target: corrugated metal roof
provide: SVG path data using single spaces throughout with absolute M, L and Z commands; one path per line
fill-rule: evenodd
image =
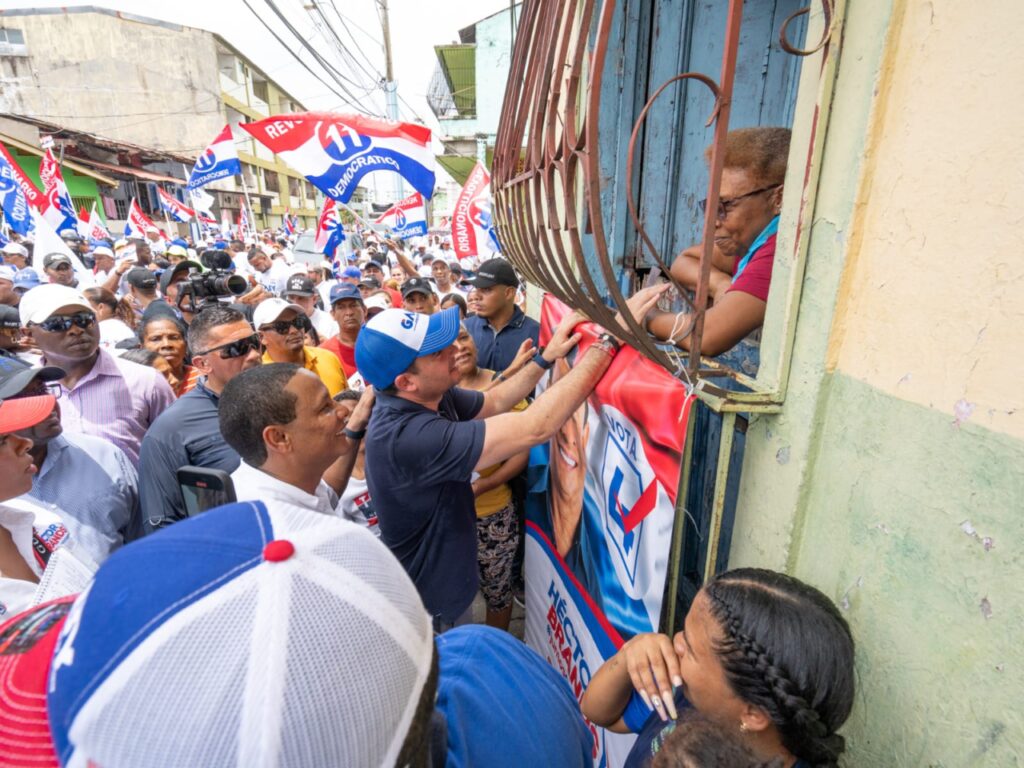
M 475 57 L 476 45 L 435 45 L 435 50 L 460 118 L 472 118 L 476 116 Z

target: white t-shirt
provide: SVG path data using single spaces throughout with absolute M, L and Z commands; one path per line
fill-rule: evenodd
M 346 519 L 369 529 L 375 536 L 380 537 L 377 515 L 374 510 L 372 501 L 365 478 L 361 479 L 351 476 L 339 504 L 340 513 Z
M 257 279 L 265 290 L 278 296 L 285 290 L 288 277 L 290 276 L 291 271 L 287 263 L 281 259 L 273 259 L 271 267 L 266 272 L 258 273 Z
M 121 320 L 117 318 L 108 318 L 99 322 L 100 336 L 100 346 L 114 353 L 117 342 L 136 337 L 136 333 L 126 324 Z
M 310 319 L 312 324 L 320 338 L 321 342 L 325 341 L 339 333 L 339 328 L 338 324 L 329 313 L 314 307 L 313 313 Z
M 88 578 L 98 567 L 80 551 L 71 534 L 57 514 L 19 497 L 0 504 L 0 526 L 8 530 L 19 553 L 30 568 L 41 579 L 38 585 L 32 582 L 0 576 L 0 622 L 43 601 L 78 592 L 84 588 Z M 44 579 L 44 573 L 53 568 L 56 572 Z

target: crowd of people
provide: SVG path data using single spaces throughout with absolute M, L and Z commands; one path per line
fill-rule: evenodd
M 0 265 L 0 622 L 0 765 L 164 765 L 590 765 L 597 749 L 590 723 L 639 735 L 626 765 L 835 766 L 853 697 L 853 640 L 842 616 L 825 596 L 787 575 L 752 569 L 727 572 L 705 584 L 677 636 L 634 636 L 594 675 L 581 701 L 543 658 L 507 632 L 521 572 L 522 506 L 518 487 L 531 447 L 550 440 L 593 390 L 623 342 L 607 330 L 567 367 L 583 316 L 570 314 L 539 347 L 539 325 L 522 310 L 523 290 L 513 265 L 499 257 L 466 269 L 440 237 L 425 238 L 413 248 L 371 235 L 342 265 L 297 262 L 283 233 L 266 232 L 251 242 L 168 240 L 153 230 L 145 240 L 89 243 L 68 232 L 68 250 L 42 254 L 43 275 L 33 271 L 32 242 L 9 242 Z M 782 177 L 775 161 L 789 137 L 734 131 L 724 173 L 713 287 L 705 338 L 724 345 L 761 323 L 768 284 L 750 293 L 771 267 Z M 190 509 L 177 471 L 187 466 L 228 479 L 235 501 L 201 515 Z M 665 284 L 636 292 L 622 310 L 671 343 L 679 320 L 657 310 Z M 197 298 L 203 274 L 219 276 L 222 294 Z M 534 399 L 537 383 L 557 363 L 564 372 Z M 694 275 L 688 251 L 672 268 L 684 282 Z M 485 626 L 472 623 L 478 592 L 486 605 Z

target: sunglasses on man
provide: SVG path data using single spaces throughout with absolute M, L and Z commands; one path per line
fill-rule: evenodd
M 294 328 L 304 332 L 310 330 L 312 327 L 311 321 L 304 315 L 297 315 L 292 321 L 277 321 L 261 326 L 260 330 L 266 331 L 271 330 L 280 335 L 287 335 L 290 330 Z
M 39 323 L 32 324 L 50 333 L 66 332 L 74 325 L 84 330 L 90 328 L 95 321 L 96 317 L 94 313 L 90 312 L 81 312 L 70 315 L 62 316 L 53 316 Z
M 258 334 L 251 334 L 253 335 L 215 347 L 205 351 L 192 353 L 195 355 L 207 355 L 215 352 L 219 352 L 222 359 L 231 359 L 245 356 L 251 351 L 261 349 L 262 345 Z

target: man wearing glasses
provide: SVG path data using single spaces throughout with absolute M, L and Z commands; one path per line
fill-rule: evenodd
M 49 415 L 40 422 L 16 432 L 18 436 L 33 441 L 29 453 L 38 471 L 32 478 L 32 487 L 19 501 L 41 505 L 58 515 L 84 553 L 96 564 L 101 563 L 126 540 L 139 535 L 138 474 L 125 453 L 110 441 L 84 434 L 63 433 L 60 404 L 62 392 L 58 383 L 66 372 L 56 367 L 26 367 L 20 361 L 0 358 L 0 401 L 51 395 L 57 398 Z
M 66 371 L 60 382 L 62 394 L 62 420 L 65 431 L 88 434 L 109 440 L 125 451 L 134 466 L 138 463 L 140 445 L 145 432 L 161 413 L 174 402 L 175 396 L 163 376 L 153 368 L 122 360 L 99 348 L 99 327 L 91 305 L 77 290 L 63 285 L 48 284 L 34 288 L 25 293 L 18 308 L 25 335 L 35 341 L 42 355 L 42 364 L 56 366 Z
M 312 326 L 302 307 L 277 298 L 271 298 L 260 303 L 254 311 L 253 322 L 265 347 L 263 363 L 290 363 L 298 365 L 316 374 L 326 386 L 331 397 L 347 388 L 347 380 L 338 358 L 328 350 L 307 346 L 305 342 L 305 334 Z
M 728 351 L 763 324 L 775 253 L 775 245 L 789 149 L 790 131 L 784 128 L 756 127 L 730 131 L 725 140 L 725 158 L 715 219 L 714 246 L 709 289 L 710 306 L 705 315 L 701 352 L 704 356 L 716 356 Z M 692 315 L 654 311 L 647 316 L 647 328 L 656 337 L 689 351 Z M 700 269 L 701 244 L 680 253 L 671 267 L 673 277 L 690 290 L 695 290 Z M 702 200 L 700 206 L 703 215 L 705 204 Z
M 242 372 L 260 365 L 262 350 L 260 339 L 241 312 L 228 306 L 216 305 L 203 310 L 195 316 L 188 329 L 187 340 L 192 353 L 192 363 L 202 374 L 195 388 L 181 397 L 156 420 L 142 441 L 140 464 L 140 487 L 143 528 L 147 533 L 188 517 L 176 476 L 177 468 L 188 465 L 222 470 L 230 474 L 240 465 L 239 454 L 225 442 L 219 429 L 218 412 L 220 395 L 226 383 Z

